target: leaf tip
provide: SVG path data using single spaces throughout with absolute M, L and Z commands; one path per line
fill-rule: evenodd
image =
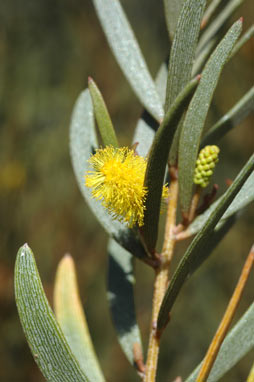
M 72 258 L 71 254 L 67 253 L 62 257 L 65 259 L 72 259 Z
M 20 247 L 18 252 L 18 256 L 21 257 L 25 256 L 28 252 L 31 252 L 31 250 L 27 243 L 26 243 Z
M 90 76 L 88 76 L 88 86 L 95 83 L 94 82 L 94 81 L 92 77 Z
M 60 263 L 64 263 L 65 265 L 72 266 L 70 265 L 74 264 L 74 262 L 72 256 L 68 253 L 66 253 L 61 260 Z

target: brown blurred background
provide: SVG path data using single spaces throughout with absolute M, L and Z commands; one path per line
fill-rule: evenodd
M 78 95 L 87 85 L 87 78 L 90 74 L 96 81 L 103 93 L 122 144 L 130 144 L 133 131 L 142 109 L 118 67 L 108 47 L 90 1 L 72 0 L 13 0 L 0 2 L 0 197 L 0 380 L 8 382 L 35 382 L 44 381 L 32 358 L 19 323 L 13 295 L 13 270 L 17 249 L 27 241 L 35 254 L 40 273 L 48 298 L 52 303 L 52 291 L 56 265 L 66 251 L 72 254 L 77 265 L 80 289 L 95 346 L 105 375 L 110 382 L 138 381 L 119 348 L 107 308 L 105 286 L 107 260 L 105 254 L 106 236 L 84 202 L 78 189 L 71 167 L 68 143 L 70 117 L 73 105 Z M 174 309 L 172 320 L 163 338 L 158 381 L 170 381 L 180 374 L 186 377 L 202 358 L 221 317 L 240 272 L 243 262 L 254 239 L 254 212 L 253 203 L 215 252 L 213 256 L 185 287 Z M 168 52 L 168 42 L 161 1 L 123 0 L 123 5 L 131 22 L 153 76 Z M 216 92 L 214 111 L 208 118 L 213 122 L 226 111 L 254 84 L 254 45 L 253 38 L 227 66 Z M 220 145 L 222 152 L 217 177 L 221 190 L 225 189 L 225 178 L 233 178 L 252 152 L 254 147 L 254 117 L 250 117 L 223 140 Z M 137 264 L 137 300 L 138 314 L 145 346 L 150 316 L 153 273 L 142 264 Z M 234 370 L 224 377 L 223 381 L 240 382 L 245 380 L 254 358 L 253 352 L 240 362 Z M 247 0 L 231 21 L 244 15 L 244 30 L 254 21 L 254 5 L 252 0 Z M 253 271 L 236 317 L 241 315 L 253 300 Z M 176 261 L 185 247 L 180 244 Z

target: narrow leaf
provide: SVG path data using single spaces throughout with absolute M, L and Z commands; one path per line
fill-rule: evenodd
M 158 329 L 162 329 L 167 322 L 169 313 L 185 281 L 190 274 L 196 270 L 197 264 L 200 265 L 205 257 L 205 251 L 203 250 L 211 233 L 220 219 L 239 191 L 251 173 L 254 169 L 254 155 L 252 155 L 235 180 L 223 196 L 215 209 L 207 220 L 203 227 L 193 240 L 187 249 L 174 274 L 167 290 L 161 306 L 158 321 Z
M 213 15 L 216 11 L 219 5 L 221 4 L 222 0 L 212 0 L 208 6 L 205 12 L 202 20 L 201 29 L 202 29 L 206 26 Z
M 237 125 L 252 112 L 254 112 L 254 85 L 236 104 L 233 108 L 232 108 L 213 126 L 209 130 L 202 141 L 201 145 L 204 146 L 215 142 L 220 139 L 228 132 Z
M 245 0 L 230 0 L 228 3 L 215 19 L 207 28 L 200 39 L 198 44 L 197 51 L 197 55 L 205 48 L 207 44 L 217 33 L 225 23 L 231 16 L 240 6 Z
M 59 324 L 72 351 L 77 360 L 78 360 L 81 367 L 91 381 L 96 381 L 101 382 L 105 381 L 102 373 L 94 350 L 86 320 L 82 306 L 78 290 L 77 279 L 74 262 L 70 255 L 66 255 L 60 262 L 58 266 L 57 271 L 54 289 L 54 305 L 56 317 Z
M 87 382 L 88 379 L 83 372 L 77 360 L 73 354 L 60 328 L 50 307 L 42 286 L 34 258 L 31 250 L 26 243 L 18 252 L 15 267 L 15 297 L 22 326 L 33 356 L 37 364 L 47 381 L 54 382 Z
M 233 216 L 232 216 L 226 220 L 221 221 L 213 230 L 207 239 L 206 243 L 204 244 L 203 253 L 202 257 L 198 260 L 196 262 L 193 269 L 192 268 L 192 273 L 207 259 L 223 239 L 232 227 L 236 220 L 236 218 L 234 214 Z
M 184 3 L 180 14 L 174 39 L 170 53 L 169 66 L 166 94 L 165 110 L 167 111 L 179 93 L 186 85 L 190 81 L 192 66 L 200 28 L 200 24 L 203 13 L 205 7 L 206 1 L 202 0 L 186 0 Z
M 254 263 L 254 248 L 253 246 L 248 255 L 243 267 L 238 281 L 227 307 L 222 319 L 214 336 L 210 344 L 204 359 L 201 369 L 197 378 L 197 382 L 206 382 L 209 375 L 216 359 L 219 351 L 234 317 L 245 287 L 247 282 Z
M 172 42 L 175 32 L 175 31 L 180 13 L 181 10 L 184 2 L 184 0 L 164 0 L 164 9 L 166 21 L 167 28 L 169 33 L 170 39 Z
M 252 25 L 243 35 L 238 41 L 234 47 L 231 53 L 230 59 L 237 54 L 240 49 L 254 36 L 254 25 Z
M 139 155 L 146 157 L 151 146 L 154 138 L 155 133 L 158 128 L 158 124 L 151 116 L 148 112 L 144 111 L 136 126 L 133 138 L 133 144 L 137 144 L 136 150 Z M 157 90 L 161 100 L 162 104 L 164 104 L 165 100 L 166 87 L 167 75 L 167 67 L 165 63 L 163 63 L 160 68 L 156 76 L 155 82 Z
M 212 37 L 198 54 L 195 60 L 193 67 L 192 74 L 193 76 L 200 72 L 212 51 L 219 41 L 220 36 L 218 33 Z M 229 62 L 237 53 L 242 47 L 254 34 L 254 26 L 251 26 L 237 42 L 234 47 L 229 57 L 227 62 Z
M 161 100 L 161 102 L 164 106 L 166 95 L 167 80 L 168 74 L 168 70 L 167 63 L 165 62 L 163 62 L 160 67 L 156 75 L 155 82 L 156 88 Z
M 225 339 L 222 345 L 208 380 L 208 382 L 215 382 L 220 380 L 228 371 L 232 369 L 235 364 L 246 355 L 249 351 L 253 349 L 254 345 L 254 304 L 252 304 L 246 312 L 229 333 Z M 196 379 L 201 366 L 201 363 L 195 370 L 187 379 L 185 382 L 196 382 Z
M 93 79 L 89 77 L 88 81 L 89 89 L 93 104 L 95 116 L 100 133 L 103 142 L 105 146 L 110 145 L 114 147 L 118 147 L 118 143 L 117 139 L 112 122 L 105 103 L 101 93 Z
M 186 0 L 183 5 L 179 18 L 170 54 L 168 77 L 167 84 L 165 108 L 165 113 L 167 112 L 179 93 L 183 90 L 191 78 L 192 67 L 195 55 L 201 20 L 206 2 L 205 0 Z M 177 152 L 180 124 L 177 132 L 175 135 L 172 147 L 170 153 L 170 164 L 175 166 L 177 157 Z
M 199 73 L 201 73 L 205 64 L 214 48 L 219 42 L 220 39 L 220 35 L 216 34 L 212 39 L 208 41 L 206 45 L 202 50 L 196 57 L 193 65 L 192 72 L 192 76 L 196 75 Z
M 158 127 L 158 123 L 150 116 L 148 112 L 144 111 L 136 126 L 133 138 L 133 144 L 137 144 L 136 151 L 140 156 L 146 157 L 149 151 L 153 141 L 156 130 L 157 131 Z
M 70 143 L 71 157 L 75 175 L 81 192 L 89 206 L 100 223 L 109 235 L 111 236 L 128 250 L 135 256 L 143 259 L 147 257 L 144 249 L 134 232 L 126 228 L 124 225 L 117 221 L 112 219 L 100 202 L 92 198 L 90 191 L 84 184 L 84 177 L 86 172 L 90 169 L 87 161 L 94 152 L 98 145 L 95 133 L 93 110 L 91 98 L 88 90 L 84 90 L 79 97 L 74 107 L 74 110 L 72 116 L 70 132 Z
M 153 81 L 146 64 L 132 29 L 128 21 L 119 1 L 105 0 L 93 0 L 96 11 L 109 44 L 115 57 L 123 72 L 133 89 L 142 104 L 156 120 L 160 121 L 164 116 L 163 108 L 161 103 Z
M 223 224 L 223 222 L 236 213 L 241 210 L 249 204 L 254 200 L 254 174 L 251 174 L 247 180 L 225 212 L 217 225 Z M 217 207 L 223 197 L 222 195 L 218 200 L 211 205 L 203 214 L 197 217 L 194 221 L 188 228 L 190 235 L 197 233 L 202 227 L 209 218 L 209 217 Z
M 153 251 L 155 247 L 158 233 L 158 226 L 159 220 L 162 189 L 169 152 L 177 126 L 185 110 L 189 103 L 199 81 L 201 77 L 197 77 L 190 82 L 178 96 L 166 114 L 163 121 L 155 135 L 148 159 L 145 180 L 145 185 L 148 190 L 145 203 L 146 203 L 146 207 L 144 215 L 144 226 L 142 230 L 146 244 L 149 250 Z
M 190 206 L 192 195 L 193 179 L 197 155 L 199 149 L 200 139 L 204 126 L 206 118 L 212 98 L 222 70 L 230 54 L 235 43 L 241 32 L 242 26 L 242 20 L 240 19 L 234 24 L 212 54 L 203 71 L 199 85 L 191 102 L 186 115 L 180 137 L 179 146 L 179 182 L 180 200 L 183 213 L 187 214 Z
M 134 365 L 134 361 L 133 350 L 137 343 L 142 350 L 142 348 L 140 332 L 137 324 L 134 301 L 134 293 L 133 288 L 135 281 L 133 271 L 133 259 L 130 253 L 129 253 L 116 243 L 118 242 L 111 239 L 108 246 L 109 261 L 108 278 L 108 288 L 107 295 L 114 325 L 117 333 L 118 339 L 123 350 L 131 364 Z

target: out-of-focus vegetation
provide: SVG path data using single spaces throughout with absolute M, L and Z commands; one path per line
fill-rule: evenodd
M 72 172 L 68 144 L 70 114 L 75 100 L 82 89 L 87 87 L 87 75 L 93 76 L 103 93 L 122 144 L 130 144 L 132 131 L 141 111 L 140 105 L 125 81 L 111 54 L 97 20 L 90 1 L 72 0 L 57 1 L 41 0 L 14 0 L 0 3 L 0 208 L 0 365 L 0 381 L 36 382 L 43 380 L 31 356 L 20 326 L 13 296 L 13 271 L 15 257 L 18 247 L 27 241 L 34 250 L 48 297 L 52 302 L 52 288 L 56 265 L 64 253 L 71 252 L 77 264 L 81 294 L 85 305 L 89 326 L 102 367 L 109 382 L 137 380 L 121 352 L 112 328 L 105 298 L 105 278 L 107 262 L 105 251 L 106 237 L 82 199 Z M 200 361 L 217 326 L 237 279 L 244 259 L 253 241 L 254 212 L 252 206 L 243 216 L 212 257 L 184 290 L 174 311 L 171 323 L 163 340 L 159 371 L 159 381 L 171 380 L 181 371 L 184 376 Z M 162 9 L 162 2 L 125 0 L 123 4 L 134 28 L 153 76 L 168 52 L 168 41 Z M 209 116 L 210 120 L 215 120 L 231 107 L 253 84 L 254 43 L 253 39 L 240 52 L 226 68 L 216 95 L 213 115 Z M 221 141 L 220 177 L 220 187 L 225 189 L 225 178 L 233 178 L 252 152 L 254 145 L 254 117 L 250 117 Z M 144 335 L 147 335 L 152 295 L 152 273 L 141 264 L 137 264 L 138 282 L 138 312 Z M 244 379 L 254 357 L 254 351 L 224 380 L 239 382 Z M 235 17 L 243 15 L 245 30 L 253 22 L 254 6 L 253 1 L 247 1 Z M 253 291 L 247 289 L 239 310 L 239 316 L 253 299 Z

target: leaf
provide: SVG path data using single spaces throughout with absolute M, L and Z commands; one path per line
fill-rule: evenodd
M 177 27 L 170 53 L 168 76 L 166 93 L 165 110 L 167 111 L 179 93 L 186 85 L 190 81 L 193 62 L 195 56 L 195 52 L 200 29 L 200 24 L 206 2 L 205 0 L 186 0 L 183 5 L 177 24 Z
M 212 37 L 197 56 L 194 63 L 192 73 L 193 76 L 200 72 L 207 59 L 211 53 L 213 49 L 218 42 L 220 37 L 219 33 L 218 33 Z M 242 47 L 254 34 L 254 26 L 252 25 L 237 42 L 234 47 L 229 57 L 227 62 L 231 61 L 231 60 L 238 52 Z
M 211 254 L 223 239 L 232 227 L 236 220 L 236 216 L 234 215 L 227 219 L 222 221 L 218 224 L 216 226 L 213 230 L 208 237 L 206 242 L 202 250 L 203 254 L 201 258 L 196 261 L 192 270 L 192 274 L 196 269 L 200 268 L 199 267 Z
M 206 26 L 213 15 L 217 10 L 217 9 L 222 2 L 222 0 L 212 0 L 208 5 L 206 10 L 205 11 L 202 21 L 201 25 L 201 29 L 202 29 Z
M 74 107 L 71 123 L 70 134 L 70 146 L 72 163 L 75 175 L 81 192 L 89 206 L 100 223 L 109 235 L 111 236 L 128 250 L 135 256 L 141 259 L 147 258 L 147 255 L 139 240 L 131 230 L 127 229 L 124 225 L 117 221 L 112 219 L 100 202 L 92 198 L 90 191 L 84 184 L 84 174 L 90 169 L 87 161 L 94 152 L 97 147 L 97 141 L 95 133 L 93 110 L 91 98 L 88 90 L 81 93 Z
M 197 56 L 204 49 L 209 42 L 217 33 L 231 16 L 240 6 L 245 0 L 230 0 L 228 3 L 222 10 L 214 20 L 207 28 L 200 39 L 198 44 L 197 51 Z
M 157 131 L 158 127 L 158 123 L 150 116 L 148 112 L 144 111 L 136 126 L 133 138 L 133 144 L 137 144 L 137 147 L 135 149 L 139 156 L 146 157 L 149 151 L 153 141 L 156 130 Z
M 158 124 L 151 116 L 148 112 L 144 111 L 136 126 L 133 138 L 133 144 L 138 144 L 136 148 L 136 152 L 141 156 L 146 157 L 151 146 L 154 138 L 155 133 L 158 128 Z M 155 85 L 156 83 L 156 88 L 163 104 L 164 104 L 165 100 L 166 87 L 167 75 L 167 67 L 165 63 L 163 63 L 160 68 L 156 76 Z
M 162 103 L 164 106 L 166 96 L 166 92 L 167 82 L 168 72 L 167 63 L 165 62 L 163 62 L 160 67 L 156 75 L 155 82 L 156 88 Z
M 208 378 L 208 382 L 215 382 L 219 380 L 224 375 L 242 358 L 254 347 L 254 304 L 252 304 L 246 312 L 229 333 L 226 337 L 222 345 L 217 357 L 214 365 Z M 200 364 L 194 371 L 187 379 L 185 382 L 195 382 L 201 366 Z
M 166 20 L 167 27 L 169 34 L 171 40 L 173 40 L 177 23 L 181 9 L 185 0 L 164 0 L 164 9 Z
M 95 116 L 100 133 L 103 142 L 105 146 L 111 145 L 114 147 L 118 147 L 118 143 L 117 139 L 112 122 L 105 103 L 101 93 L 96 84 L 90 76 L 88 80 L 89 89 L 93 104 Z
M 251 26 L 251 27 L 247 29 L 247 30 L 238 41 L 234 47 L 231 53 L 230 59 L 237 54 L 240 49 L 254 36 L 254 25 Z
M 98 362 L 93 346 L 83 309 L 78 290 L 77 279 L 74 262 L 70 255 L 66 255 L 60 262 L 58 266 L 57 271 L 54 289 L 54 303 L 56 318 L 74 355 L 79 362 L 82 369 L 91 381 L 96 381 L 101 382 L 105 381 Z
M 211 53 L 216 45 L 219 43 L 220 39 L 220 35 L 218 34 L 208 41 L 204 48 L 202 50 L 196 57 L 193 65 L 192 72 L 192 76 L 194 76 L 201 72 L 202 72 L 203 67 L 205 64 Z
M 203 147 L 207 145 L 215 142 L 220 139 L 233 128 L 236 126 L 246 117 L 252 112 L 254 112 L 254 85 L 236 104 L 233 108 L 228 111 L 215 125 L 211 127 L 203 139 L 201 144 Z
M 18 252 L 15 267 L 15 294 L 16 302 L 21 323 L 34 359 L 47 381 L 54 382 L 88 382 L 88 379 L 82 371 L 78 362 L 74 356 L 60 328 L 50 307 L 42 286 L 34 258 L 31 250 L 26 243 Z
M 119 1 L 105 0 L 93 0 L 94 5 L 101 24 L 109 44 L 116 59 L 133 90 L 142 104 L 156 120 L 160 121 L 163 117 L 164 113 L 163 108 L 161 103 L 153 81 L 146 64 L 132 29 L 128 21 Z
M 200 141 L 206 118 L 212 98 L 222 70 L 232 50 L 235 43 L 241 32 L 242 26 L 242 20 L 240 19 L 232 26 L 226 35 L 217 47 L 207 63 L 202 74 L 200 82 L 188 109 L 180 135 L 179 148 L 179 190 L 182 212 L 187 215 L 192 197 L 193 178 Z
M 133 271 L 133 259 L 131 255 L 114 241 L 111 239 L 108 246 L 109 264 L 108 273 L 108 287 L 107 296 L 109 303 L 113 322 L 117 333 L 118 339 L 123 350 L 130 363 L 134 366 L 133 348 L 135 344 L 139 344 L 140 348 L 142 348 L 140 332 L 137 324 L 134 301 L 133 288 L 135 281 Z
M 168 319 L 168 315 L 185 281 L 190 274 L 196 270 L 197 266 L 199 266 L 206 257 L 204 248 L 209 238 L 209 236 L 224 213 L 235 197 L 254 168 L 254 155 L 252 155 L 232 184 L 224 194 L 214 211 L 211 214 L 202 228 L 190 244 L 186 251 L 173 275 L 172 279 L 166 292 L 160 309 L 157 326 L 160 331 L 166 324 Z
M 254 174 L 251 174 L 244 184 L 243 186 L 236 196 L 223 215 L 218 224 L 221 224 L 230 217 L 245 207 L 249 204 L 254 200 Z M 219 199 L 215 202 L 201 215 L 197 217 L 194 221 L 188 228 L 188 232 L 192 235 L 199 231 L 205 223 L 221 201 L 224 196 L 223 194 Z
M 205 0 L 186 0 L 183 5 L 178 21 L 173 43 L 171 48 L 170 55 L 168 77 L 167 84 L 165 108 L 165 113 L 167 112 L 179 93 L 180 93 L 191 79 L 191 73 L 200 29 L 200 25 L 206 2 Z M 175 136 L 170 153 L 170 164 L 175 166 L 176 162 L 179 135 L 181 123 Z
M 188 84 L 175 100 L 166 114 L 162 123 L 157 131 L 149 154 L 144 184 L 147 188 L 148 191 L 146 196 L 144 218 L 144 224 L 142 231 L 148 250 L 153 251 L 156 244 L 158 232 L 158 227 L 160 211 L 162 190 L 165 173 L 169 152 L 177 126 L 185 110 L 188 105 L 201 77 L 197 77 Z

